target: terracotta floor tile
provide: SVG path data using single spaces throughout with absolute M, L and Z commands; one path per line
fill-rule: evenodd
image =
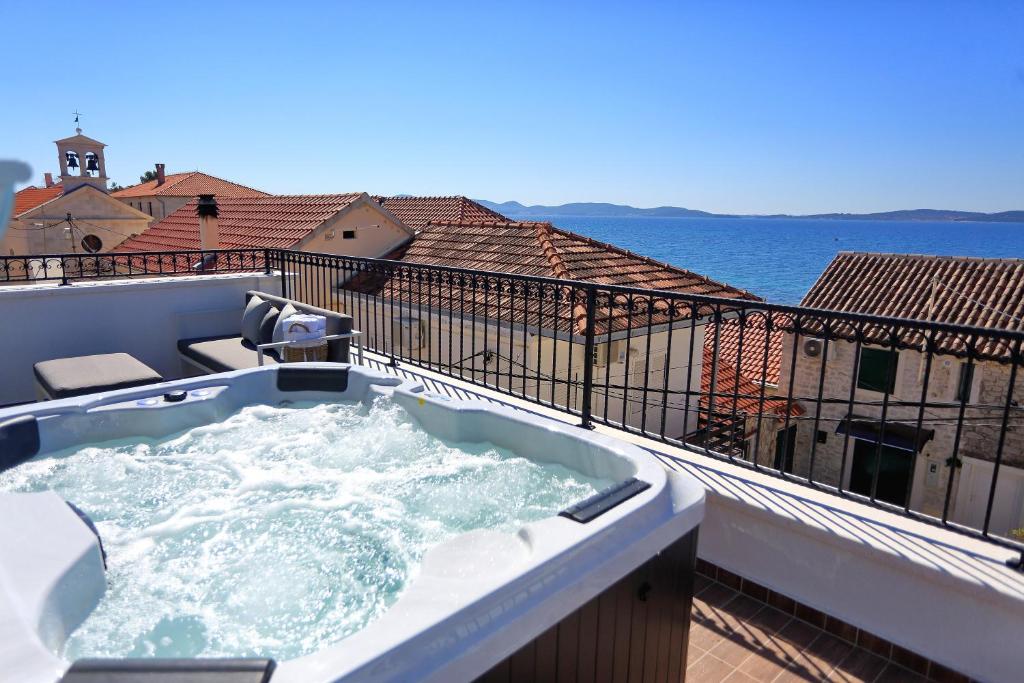
M 720 630 L 706 624 L 694 622 L 690 628 L 689 644 L 696 647 L 703 652 L 711 649 L 717 644 L 725 638 L 725 634 Z
M 720 683 L 734 671 L 736 668 L 709 654 L 705 654 L 694 663 L 687 668 L 686 677 L 687 683 Z
M 927 683 L 925 678 L 893 663 L 890 663 L 875 680 L 875 683 Z
M 791 663 L 797 661 L 798 655 L 816 639 L 823 632 L 799 620 L 794 619 L 771 638 L 771 647 L 776 653 L 778 658 L 786 660 Z
M 785 627 L 793 618 L 792 616 L 774 608 L 766 607 L 748 620 L 750 625 L 766 632 L 774 633 Z
M 751 643 L 743 633 L 733 633 L 722 640 L 709 650 L 710 653 L 720 659 L 734 666 L 738 666 L 754 653 L 761 649 L 756 643 Z
M 788 659 L 781 658 L 778 653 L 772 650 L 762 650 L 753 654 L 739 666 L 738 670 L 759 681 L 771 681 L 785 670 L 788 663 Z
M 789 667 L 793 669 L 801 669 L 807 673 L 809 677 L 816 680 L 827 677 L 834 668 L 852 652 L 854 648 L 850 643 L 830 634 L 823 633 L 814 639 L 813 643 L 797 656 L 797 660 Z
M 782 672 L 774 681 L 774 683 L 795 683 L 816 682 L 826 680 L 822 674 L 811 671 L 801 666 L 792 665 Z
M 886 666 L 887 662 L 878 656 L 859 648 L 855 648 L 833 671 L 830 676 L 830 680 L 842 683 L 871 683 Z
M 763 679 L 757 679 L 737 670 L 724 679 L 722 683 L 763 683 Z
M 714 583 L 712 580 L 705 576 L 698 574 L 695 576 L 694 587 L 694 596 L 698 595 L 705 589 Z
M 703 590 L 700 595 L 694 598 L 694 607 L 703 607 L 707 606 L 718 607 L 722 607 L 739 594 L 719 583 L 712 583 Z
M 757 614 L 766 607 L 764 603 L 758 601 L 745 595 L 739 594 L 731 600 L 721 609 L 722 614 L 727 615 L 727 622 L 732 623 L 745 622 Z
M 698 578 L 701 594 L 694 598 L 693 617 L 690 633 L 687 679 L 690 683 L 742 683 L 761 682 L 836 681 L 840 683 L 866 683 L 873 682 L 926 683 L 924 678 L 843 639 L 714 581 L 702 581 Z
M 770 660 L 774 660 L 774 654 L 778 649 L 778 644 L 774 642 L 777 631 L 787 625 L 791 617 L 771 608 L 766 607 L 748 620 L 736 626 L 734 632 L 716 645 L 711 652 L 724 661 L 740 666 L 748 657 L 765 653 Z M 779 668 L 785 666 L 784 660 Z M 768 613 L 762 618 L 762 612 Z M 756 667 L 760 670 L 767 667 Z

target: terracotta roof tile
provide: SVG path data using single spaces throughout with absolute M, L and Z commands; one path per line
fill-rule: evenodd
M 743 324 L 736 318 L 726 319 L 718 325 L 718 355 L 723 361 L 735 366 L 738 358 L 741 375 L 757 384 L 763 379 L 770 385 L 778 385 L 780 371 L 784 330 L 792 327 L 790 316 L 773 314 L 774 323 L 769 333 L 764 316 L 759 313 L 749 314 Z M 713 352 L 715 341 L 714 328 L 709 327 L 706 333 L 704 342 L 706 351 Z
M 1008 330 L 1024 330 L 1024 259 L 1008 259 L 841 252 L 829 265 L 801 302 L 808 307 Z M 962 351 L 963 342 L 945 334 L 937 340 L 938 349 L 948 351 Z M 869 341 L 885 342 L 886 330 L 872 329 L 867 334 Z M 915 345 L 924 342 L 920 334 L 901 334 L 901 342 Z M 1005 355 L 1006 349 L 997 349 L 995 343 L 986 343 L 979 351 Z
M 221 248 L 292 248 L 320 225 L 363 195 L 359 193 L 335 195 L 303 195 L 289 196 L 231 197 L 218 198 L 219 213 L 218 222 Z M 199 220 L 196 214 L 196 200 L 192 200 L 142 233 L 118 246 L 118 251 L 157 251 L 192 250 L 200 248 Z
M 504 216 L 486 207 L 463 196 L 432 196 L 428 197 L 406 196 L 373 196 L 372 198 L 388 210 L 408 226 L 418 230 L 432 222 L 437 223 L 445 222 L 454 223 L 472 221 L 507 220 Z
M 429 224 L 410 242 L 386 257 L 410 263 L 461 268 L 528 276 L 589 281 L 602 284 L 710 295 L 730 298 L 757 299 L 753 295 L 686 270 L 636 255 L 622 249 L 556 228 L 548 223 L 520 222 L 504 220 Z M 617 295 L 613 306 L 604 296 L 599 304 L 600 332 L 614 331 L 639 330 L 647 325 L 646 301 Z M 407 300 L 420 300 L 427 306 L 436 293 L 420 293 L 389 277 L 367 275 L 355 279 L 346 285 L 349 289 Z M 528 313 L 512 310 L 513 320 L 536 315 L 547 320 L 560 319 L 559 330 L 566 330 L 574 320 L 578 334 L 581 314 L 579 299 L 568 304 L 563 302 L 543 301 L 538 309 Z M 667 309 L 661 301 L 650 318 L 652 324 L 668 323 Z M 485 293 L 491 306 L 509 304 L 492 291 Z M 484 293 L 478 291 L 476 305 L 483 316 Z M 525 294 L 518 292 L 517 300 Z
M 112 193 L 112 196 L 119 198 L 128 198 L 150 196 L 194 197 L 200 194 L 213 194 L 219 197 L 255 197 L 268 196 L 267 193 L 197 171 L 166 175 L 165 182 L 161 185 L 157 185 L 157 181 L 153 180 L 125 188 Z
M 700 400 L 702 419 L 706 421 L 709 406 L 711 405 L 712 379 L 714 379 L 714 411 L 715 421 L 728 422 L 737 417 L 756 416 L 761 408 L 761 385 L 736 372 L 736 366 L 720 358 L 712 374 L 713 352 L 705 345 L 702 362 L 701 395 Z M 785 417 L 787 411 L 787 397 L 773 397 L 766 391 L 763 406 L 764 413 Z M 806 411 L 795 401 L 788 405 L 788 411 L 791 416 L 801 416 Z
M 63 186 L 59 183 L 49 187 L 38 188 L 33 186 L 27 187 L 15 193 L 15 199 L 13 212 L 13 216 L 17 216 L 56 198 L 63 194 Z

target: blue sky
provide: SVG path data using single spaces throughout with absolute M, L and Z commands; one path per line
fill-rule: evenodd
M 273 192 L 312 193 L 365 190 L 374 193 L 451 194 L 528 203 L 606 201 L 641 206 L 676 205 L 722 212 L 853 212 L 924 207 L 992 211 L 1024 208 L 1024 2 L 671 2 L 662 4 L 432 3 L 13 3 L 5 4 L 4 81 L 9 104 L 0 108 L 0 156 L 28 160 L 37 173 L 57 169 L 53 140 L 73 133 L 72 110 L 81 110 L 83 132 L 107 143 L 109 176 L 126 185 L 158 161 L 174 171 L 197 169 Z

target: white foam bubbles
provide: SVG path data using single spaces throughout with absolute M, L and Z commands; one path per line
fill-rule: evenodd
M 97 524 L 109 555 L 108 592 L 97 609 L 65 644 L 66 658 L 140 656 L 272 656 L 282 660 L 308 653 L 359 630 L 390 607 L 414 577 L 425 550 L 441 541 L 474 528 L 513 531 L 524 523 L 546 517 L 610 484 L 556 465 L 539 464 L 486 444 L 454 448 L 422 431 L 394 402 L 382 397 L 370 405 L 351 403 L 247 407 L 223 421 L 160 440 L 126 440 L 82 447 L 39 457 L 0 476 L 0 489 L 23 491 L 53 489 L 88 513 Z

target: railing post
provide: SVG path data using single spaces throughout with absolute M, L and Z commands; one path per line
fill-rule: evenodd
M 263 258 L 264 256 L 265 274 L 270 275 L 272 270 L 271 268 L 270 257 L 271 251 L 268 249 L 264 249 Z
M 584 367 L 583 390 L 580 427 L 588 429 L 594 428 L 591 421 L 592 405 L 593 375 L 593 360 L 595 348 L 596 308 L 596 288 L 591 285 L 587 286 L 585 343 L 584 356 Z
M 285 252 L 279 250 L 277 251 L 278 259 L 278 265 L 280 269 L 281 285 L 281 294 L 282 298 L 288 298 L 287 283 L 287 278 L 285 264 Z
M 60 259 L 61 269 L 61 282 L 60 286 L 67 286 L 71 284 L 67 276 L 66 267 L 66 261 L 63 257 Z

